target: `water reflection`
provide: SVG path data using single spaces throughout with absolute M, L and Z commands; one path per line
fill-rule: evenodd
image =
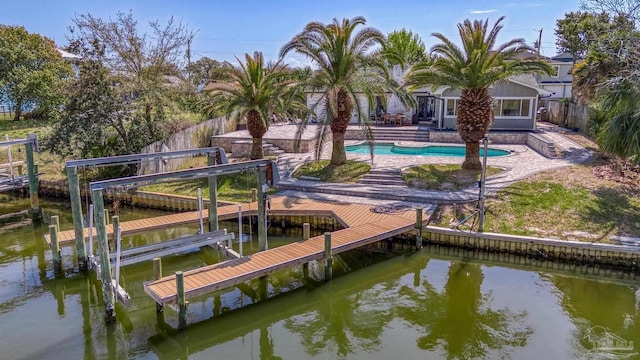
M 443 292 L 438 292 L 425 280 L 420 287 L 403 286 L 400 290 L 401 305 L 398 309 L 398 315 L 410 323 L 424 329 L 425 335 L 417 338 L 417 344 L 421 349 L 430 350 L 442 349 L 448 358 L 479 358 L 487 356 L 489 350 L 504 350 L 508 347 L 524 347 L 527 343 L 527 338 L 533 333 L 532 329 L 526 326 L 523 320 L 527 316 L 526 312 L 513 313 L 508 308 L 492 309 L 492 294 L 484 294 L 480 291 L 483 278 L 481 265 L 455 261 L 449 265 L 447 281 Z
M 156 315 L 154 303 L 143 291 L 142 282 L 153 278 L 152 264 L 138 264 L 122 269 L 122 283 L 132 296 L 132 304 L 129 308 L 117 307 L 118 321 L 114 326 L 105 326 L 100 283 L 93 274 L 74 273 L 72 247 L 63 250 L 66 272 L 63 277 L 54 278 L 50 261 L 50 252 L 42 240 L 43 227 L 23 226 L 0 235 L 0 343 L 5 358 L 47 358 L 53 348 L 59 358 L 150 358 L 171 359 L 204 358 L 276 359 L 333 358 L 535 358 L 550 354 L 549 358 L 587 357 L 594 346 L 588 330 L 599 327 L 626 340 L 640 343 L 640 306 L 637 282 L 617 279 L 589 278 L 527 265 L 508 265 L 485 257 L 477 263 L 462 251 L 452 255 L 440 255 L 435 247 L 414 254 L 398 256 L 361 252 L 343 254 L 336 263 L 351 271 L 327 283 L 305 279 L 305 272 L 299 268 L 269 276 L 269 300 L 259 301 L 257 281 L 195 300 L 189 306 L 189 328 L 177 332 L 177 316 L 171 309 Z M 163 258 L 164 274 L 217 262 L 220 258 L 216 251 L 206 250 Z M 155 233 L 126 240 L 131 244 L 158 241 L 193 229 L 175 229 L 172 233 Z M 312 263 L 308 271 L 312 277 L 323 272 L 321 267 Z M 64 212 L 63 207 L 42 205 L 49 213 Z M 62 216 L 62 229 L 70 229 L 70 217 Z M 141 212 L 137 217 L 151 216 Z

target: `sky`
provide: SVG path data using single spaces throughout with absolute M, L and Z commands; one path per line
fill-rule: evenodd
M 104 19 L 115 18 L 117 12 L 132 12 L 142 31 L 146 31 L 148 22 L 157 20 L 164 25 L 172 16 L 197 32 L 192 43 L 192 61 L 204 56 L 221 61 L 225 60 L 235 62 L 235 57 L 242 58 L 245 53 L 262 52 L 268 60 L 276 60 L 282 45 L 303 29 L 309 21 L 331 22 L 333 18 L 341 19 L 346 17 L 365 16 L 368 26 L 374 27 L 386 34 L 404 28 L 418 34 L 428 49 L 438 41 L 430 35 L 438 31 L 454 41 L 458 38 L 456 25 L 466 19 L 489 19 L 491 25 L 501 16 L 506 16 L 498 41 L 503 42 L 515 38 L 524 38 L 531 47 L 542 29 L 541 55 L 550 56 L 557 54 L 554 31 L 556 20 L 563 18 L 565 13 L 579 10 L 579 0 L 466 1 L 448 0 L 385 0 L 319 0 L 315 1 L 273 0 L 200 0 L 196 1 L 182 0 L 145 0 L 139 1 L 105 0 L 0 0 L 0 24 L 24 26 L 30 33 L 38 33 L 52 39 L 62 48 L 67 43 L 68 27 L 73 25 L 73 16 L 87 13 Z M 287 57 L 286 62 L 293 66 L 309 64 L 303 56 L 295 54 Z

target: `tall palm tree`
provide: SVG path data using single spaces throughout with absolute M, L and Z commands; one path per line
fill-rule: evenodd
M 291 77 L 287 65 L 279 61 L 273 64 L 265 64 L 262 53 L 256 51 L 253 56 L 245 54 L 245 64 L 238 59 L 239 66 L 234 66 L 225 62 L 228 67 L 228 83 L 222 84 L 207 97 L 203 104 L 203 110 L 210 115 L 219 115 L 228 114 L 232 120 L 245 117 L 249 133 L 252 137 L 251 159 L 263 159 L 262 138 L 268 129 L 271 114 L 283 114 L 291 107 L 300 108 L 289 103 L 296 100 L 296 96 L 290 96 L 292 90 L 296 88 L 296 83 Z
M 344 19 L 340 22 L 334 18 L 332 23 L 309 22 L 304 30 L 283 46 L 280 52 L 281 57 L 294 50 L 310 58 L 316 67 L 313 77 L 306 87 L 309 91 L 320 94 L 320 100 L 316 103 L 318 107 L 325 106 L 316 113 L 320 119 L 318 148 L 315 153 L 319 156 L 327 126 L 331 129 L 333 145 L 330 166 L 338 166 L 346 163 L 346 154 L 344 146 L 344 134 L 355 110 L 359 124 L 364 125 L 365 138 L 371 140 L 370 118 L 359 100 L 359 95 L 365 96 L 370 104 L 374 103 L 375 95 L 383 95 L 385 91 L 396 93 L 400 91 L 399 86 L 391 78 L 387 69 L 381 61 L 370 56 L 369 51 L 377 45 L 382 45 L 385 39 L 384 35 L 376 28 L 366 27 L 356 31 L 357 26 L 366 24 L 365 18 L 359 16 L 351 19 Z M 302 128 L 306 126 L 308 118 L 304 118 Z
M 493 119 L 492 99 L 488 92 L 490 86 L 513 75 L 536 72 L 549 74 L 553 71 L 545 61 L 525 56 L 533 49 L 526 44 L 524 39 L 513 39 L 499 45 L 496 44 L 498 34 L 502 28 L 500 24 L 505 17 L 500 17 L 489 31 L 487 21 L 476 20 L 472 22 L 468 19 L 458 24 L 458 28 L 462 49 L 440 33 L 432 33 L 442 42 L 432 47 L 431 52 L 436 58 L 432 61 L 422 62 L 412 67 L 407 75 L 408 82 L 414 89 L 422 86 L 449 87 L 462 90 L 461 96 L 456 109 L 458 131 L 466 146 L 465 158 L 462 169 L 481 169 L 481 163 L 479 159 L 479 142 L 486 134 Z

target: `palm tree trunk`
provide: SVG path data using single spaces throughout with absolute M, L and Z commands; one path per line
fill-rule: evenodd
M 263 152 L 262 137 L 253 137 L 252 140 L 252 146 L 250 158 L 252 160 L 261 159 L 264 157 Z
M 471 141 L 466 143 L 465 159 L 462 165 L 462 169 L 475 170 L 482 170 L 482 165 L 479 158 L 479 153 L 480 143 L 477 141 Z
M 346 154 L 344 142 L 345 132 L 336 132 L 334 131 L 332 135 L 332 153 L 330 163 L 331 166 L 337 166 L 345 164 L 347 159 Z

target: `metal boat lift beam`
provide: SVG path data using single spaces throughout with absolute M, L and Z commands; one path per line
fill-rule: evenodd
M 71 160 L 66 162 L 66 167 L 68 168 L 72 167 L 87 166 L 97 167 L 104 166 L 111 166 L 119 164 L 127 164 L 133 162 L 138 162 L 144 160 L 150 160 L 158 158 L 177 158 L 184 157 L 188 155 L 209 154 L 214 153 L 220 157 L 219 163 L 228 163 L 226 154 L 223 148 L 213 147 L 207 147 L 209 148 L 204 148 L 181 150 L 166 152 L 160 152 L 140 154 L 135 154 L 107 157 L 76 160 Z
M 272 168 L 273 174 L 272 180 L 267 181 L 269 186 L 273 186 L 279 182 L 279 178 L 276 164 L 272 160 L 264 159 L 228 164 L 216 165 L 190 169 L 153 174 L 135 176 L 115 179 L 92 182 L 90 184 L 90 190 L 93 192 L 97 190 L 105 190 L 116 187 L 129 185 L 144 186 L 152 184 L 163 180 L 174 179 L 175 181 L 182 180 L 188 180 L 206 177 L 232 174 L 239 173 L 246 170 L 259 169 L 267 170 L 268 166 Z

